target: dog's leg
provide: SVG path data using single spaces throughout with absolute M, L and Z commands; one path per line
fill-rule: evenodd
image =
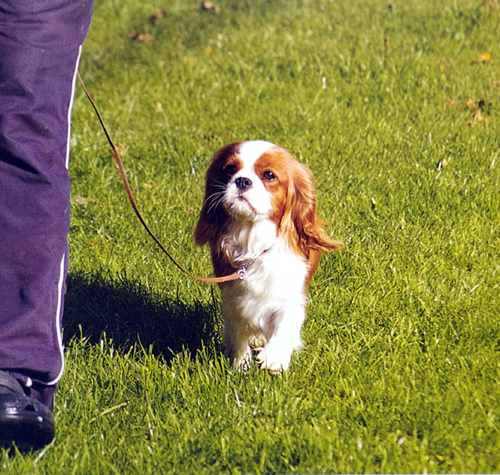
M 268 342 L 263 348 L 259 349 L 256 358 L 262 369 L 266 369 L 272 374 L 278 374 L 288 369 L 293 351 L 298 350 L 302 347 L 301 332 L 302 326 L 305 319 L 305 307 L 294 308 L 286 308 L 281 312 L 275 314 L 272 319 L 271 334 L 268 338 Z
M 249 343 L 250 336 L 243 321 L 237 320 L 232 316 L 228 318 L 224 318 L 224 333 L 225 351 L 226 355 L 231 361 L 235 368 L 243 371 L 248 370 L 252 363 L 252 355 Z

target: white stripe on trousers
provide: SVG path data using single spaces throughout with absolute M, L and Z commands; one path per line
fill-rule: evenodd
M 62 336 L 62 317 L 63 299 L 64 297 L 63 292 L 65 277 L 65 266 L 66 254 L 63 254 L 60 265 L 59 279 L 58 284 L 58 299 L 55 322 L 56 327 L 57 341 L 59 347 L 61 362 L 61 367 L 59 372 L 55 379 L 43 384 L 48 385 L 56 385 L 61 378 L 64 372 L 65 363 L 64 356 L 64 350 Z M 76 82 L 78 69 L 82 50 L 82 45 L 79 49 L 73 76 L 72 88 L 67 118 L 68 130 L 67 137 L 66 160 L 65 166 L 67 170 L 69 167 L 70 148 L 71 134 L 71 117 L 76 87 Z

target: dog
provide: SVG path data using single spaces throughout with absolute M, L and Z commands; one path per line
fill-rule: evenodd
M 209 244 L 215 276 L 224 276 L 239 270 L 244 273 L 244 279 L 220 283 L 226 354 L 236 368 L 246 369 L 251 365 L 254 355 L 261 368 L 275 375 L 288 369 L 293 351 L 302 348 L 301 330 L 306 314 L 306 289 L 317 267 L 322 254 L 340 249 L 343 243 L 329 237 L 324 229 L 315 206 L 315 190 L 311 171 L 292 156 L 290 152 L 269 142 L 257 140 L 232 143 L 220 149 L 213 157 L 206 174 L 205 196 L 194 236 L 196 245 Z

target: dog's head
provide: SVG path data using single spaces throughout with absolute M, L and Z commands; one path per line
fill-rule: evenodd
M 328 237 L 324 231 L 315 206 L 315 192 L 312 174 L 306 166 L 298 162 L 287 150 L 265 141 L 247 141 L 230 144 L 219 150 L 213 158 L 206 175 L 206 189 L 204 201 L 195 235 L 195 244 L 202 245 L 208 242 L 212 245 L 217 242 L 229 221 L 252 223 L 261 220 L 270 220 L 276 224 L 278 235 L 282 236 L 295 251 L 307 257 L 310 250 L 326 252 L 341 248 L 341 243 Z

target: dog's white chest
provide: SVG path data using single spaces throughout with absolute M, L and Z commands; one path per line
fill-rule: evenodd
M 295 253 L 287 247 L 281 238 L 277 238 L 273 246 L 256 260 L 247 270 L 247 278 L 242 284 L 242 291 L 251 294 L 253 298 L 267 300 L 274 305 L 278 305 L 282 302 L 289 302 L 291 301 L 302 302 L 304 293 L 304 285 L 307 273 L 307 264 L 303 258 Z
M 251 232 L 239 234 L 232 240 L 226 240 L 227 251 L 233 251 L 231 255 L 233 265 L 237 268 L 246 268 L 246 280 L 233 282 L 222 287 L 222 296 L 223 304 L 231 307 L 230 313 L 242 320 L 255 329 L 264 329 L 275 315 L 281 314 L 286 308 L 304 309 L 306 302 L 304 286 L 307 274 L 307 264 L 305 260 L 290 249 L 283 238 L 276 236 L 275 224 L 268 222 L 253 228 Z

